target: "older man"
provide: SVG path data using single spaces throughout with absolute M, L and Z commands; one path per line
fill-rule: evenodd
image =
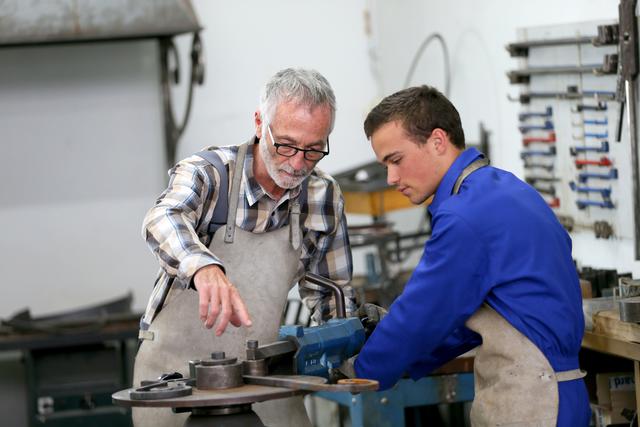
M 351 280 L 352 262 L 345 221 L 343 197 L 334 179 L 315 166 L 329 151 L 329 138 L 335 119 L 335 97 L 327 80 L 315 70 L 286 69 L 277 73 L 264 87 L 259 108 L 254 115 L 255 134 L 247 143 L 237 146 L 211 147 L 180 162 L 170 171 L 170 184 L 145 217 L 143 231 L 144 237 L 160 264 L 161 269 L 141 324 L 142 343 L 136 359 L 134 382 L 155 377 L 164 372 L 178 371 L 187 374 L 188 359 L 205 357 L 214 350 L 225 351 L 229 357 L 244 357 L 245 341 L 252 338 L 264 343 L 276 340 L 286 298 L 292 284 L 299 280 L 301 295 L 318 321 L 329 314 L 330 295 L 301 279 L 305 272 L 314 272 L 344 285 Z M 266 425 L 295 426 L 310 425 L 300 397 L 253 405 Z M 183 419 L 167 410 L 138 409 L 133 412 L 136 425 L 180 425 Z M 355 301 L 350 297 L 345 303 L 348 311 L 355 311 Z M 228 323 L 240 328 L 227 328 Z

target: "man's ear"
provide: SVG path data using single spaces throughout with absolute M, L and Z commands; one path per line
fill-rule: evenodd
M 260 110 L 256 110 L 254 114 L 255 134 L 258 139 L 261 139 L 262 135 L 262 127 L 263 123 Z
M 443 130 L 439 128 L 435 128 L 432 132 L 430 138 L 433 142 L 435 150 L 439 154 L 444 154 L 448 151 L 448 147 L 450 143 L 448 134 Z

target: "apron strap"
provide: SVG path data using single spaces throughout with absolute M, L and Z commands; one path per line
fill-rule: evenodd
M 238 201 L 239 195 L 245 156 L 248 148 L 250 144 L 253 144 L 253 140 L 241 145 L 238 150 L 232 183 L 229 201 L 229 207 L 227 217 L 226 228 L 224 240 L 227 243 L 232 243 L 234 238 L 235 228 L 235 219 L 237 211 Z
M 466 167 L 458 177 L 454 185 L 452 192 L 453 195 L 457 194 L 463 182 L 470 174 L 483 167 L 489 165 L 489 160 L 483 156 L 470 164 Z
M 559 382 L 569 381 L 584 378 L 587 372 L 580 369 L 572 369 L 574 370 L 562 371 L 555 373 L 556 379 Z
M 214 151 L 202 151 L 195 154 L 209 162 L 218 172 L 220 176 L 219 190 L 219 194 L 217 202 L 213 212 L 212 219 L 208 227 L 208 232 L 213 235 L 217 229 L 226 224 L 226 220 L 228 212 L 229 195 L 228 192 L 228 172 L 227 168 L 222 161 L 219 155 Z M 227 197 L 223 197 L 224 194 Z

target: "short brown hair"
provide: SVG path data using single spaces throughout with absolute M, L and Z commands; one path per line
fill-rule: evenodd
M 465 149 L 465 139 L 459 114 L 455 107 L 443 94 L 433 87 L 424 85 L 405 89 L 388 96 L 370 111 L 364 123 L 364 130 L 368 139 L 373 133 L 384 124 L 397 120 L 401 121 L 403 127 L 410 137 L 420 144 L 425 142 L 435 128 L 439 128 L 446 132 L 454 146 L 460 149 Z

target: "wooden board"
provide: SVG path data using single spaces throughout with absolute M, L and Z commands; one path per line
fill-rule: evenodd
M 601 311 L 593 316 L 594 332 L 596 334 L 612 337 L 622 340 L 632 342 L 640 342 L 640 325 L 636 323 L 623 322 L 619 318 L 619 310 L 608 310 L 606 311 Z

